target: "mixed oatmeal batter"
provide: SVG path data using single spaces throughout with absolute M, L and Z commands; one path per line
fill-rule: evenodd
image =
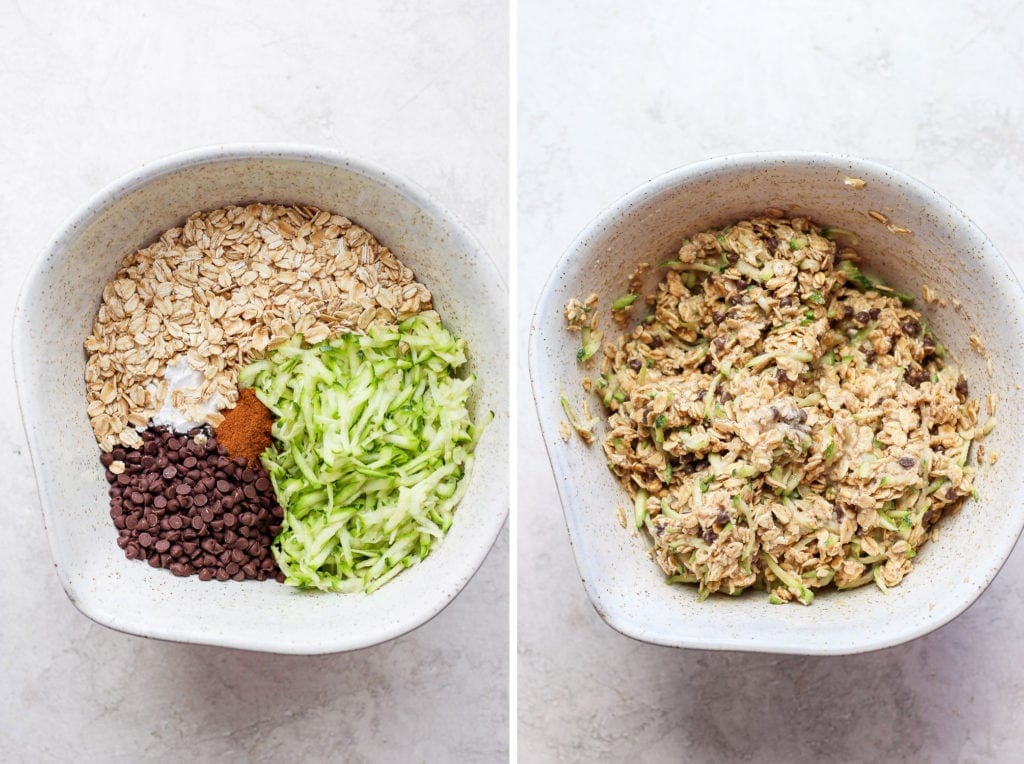
M 973 491 L 973 469 L 966 464 L 971 442 L 991 430 L 994 419 L 979 427 L 979 401 L 969 399 L 967 379 L 949 359 L 909 297 L 865 276 L 858 268 L 853 235 L 840 229 L 820 228 L 808 220 L 766 215 L 686 240 L 654 294 L 645 301 L 631 294 L 614 301 L 611 314 L 621 322 L 644 303 L 654 311 L 633 330 L 602 349 L 594 296 L 565 306 L 569 327 L 582 333 L 581 363 L 599 362 L 601 375 L 587 382 L 609 411 L 604 448 L 609 466 L 633 498 L 635 525 L 651 534 L 654 558 L 672 582 L 697 583 L 702 600 L 713 592 L 735 595 L 750 587 L 768 590 L 770 602 L 812 602 L 815 588 L 851 589 L 873 581 L 884 590 L 901 582 L 938 519 L 955 511 Z M 573 420 L 577 432 L 589 428 Z

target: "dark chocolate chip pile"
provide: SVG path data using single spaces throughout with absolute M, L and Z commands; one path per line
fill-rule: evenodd
M 119 534 L 117 542 L 129 559 L 146 559 L 152 567 L 164 567 L 179 577 L 197 574 L 201 580 L 283 579 L 269 548 L 279 529 L 283 513 L 274 496 L 267 473 L 258 463 L 249 464 L 243 459 L 232 460 L 214 437 L 199 429 L 186 435 L 153 428 L 142 433 L 143 445 L 140 449 L 116 448 L 100 457 L 110 486 L 111 516 Z M 117 474 L 109 468 L 117 462 L 122 462 L 125 470 Z M 204 446 L 195 439 L 202 432 L 208 439 Z

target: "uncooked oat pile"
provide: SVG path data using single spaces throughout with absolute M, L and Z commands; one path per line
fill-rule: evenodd
M 771 602 L 812 602 L 814 590 L 831 585 L 844 590 L 875 581 L 882 589 L 898 584 L 911 568 L 911 561 L 942 515 L 954 512 L 973 490 L 974 469 L 967 464 L 971 442 L 991 430 L 994 418 L 979 426 L 979 403 L 968 398 L 968 383 L 907 297 L 860 273 L 851 233 L 773 214 L 693 236 L 664 267 L 667 274 L 647 301 L 628 294 L 611 304 L 619 320 L 646 304 L 653 312 L 598 354 L 596 296 L 566 305 L 569 328 L 582 331 L 581 363 L 596 354 L 602 372 L 591 383 L 609 412 L 604 448 L 609 465 L 634 501 L 634 523 L 653 538 L 653 556 L 672 582 L 697 583 L 701 599 L 714 592 L 735 595 L 750 587 L 768 590 Z
M 344 217 L 313 208 L 253 204 L 192 214 L 182 227 L 168 230 L 153 245 L 127 256 L 115 279 L 104 288 L 92 334 L 86 339 L 88 412 L 97 441 L 105 452 L 119 444 L 134 448 L 143 445 L 139 431 L 168 403 L 197 425 L 217 425 L 223 416 L 218 412 L 235 405 L 237 372 L 244 364 L 299 332 L 311 344 L 346 331 L 363 331 L 371 322 L 393 324 L 431 308 L 431 294 L 396 257 L 369 233 Z M 197 386 L 170 390 L 163 372 L 182 359 L 200 376 Z

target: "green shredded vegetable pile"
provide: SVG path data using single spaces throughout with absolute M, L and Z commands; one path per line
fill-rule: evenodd
M 466 403 L 476 377 L 457 378 L 456 371 L 466 363 L 465 342 L 455 338 L 435 319 L 417 315 L 396 327 L 370 327 L 365 335 L 348 334 L 313 347 L 304 347 L 299 335 L 242 371 L 239 384 L 250 387 L 277 418 L 272 430 L 274 444 L 262 457 L 285 515 L 281 531 L 272 546 L 275 557 L 289 585 L 344 592 L 371 592 L 426 556 L 449 528 L 473 463 L 473 450 L 482 427 L 473 423 Z

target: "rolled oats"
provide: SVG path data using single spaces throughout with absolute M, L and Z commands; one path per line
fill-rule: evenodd
M 215 398 L 225 409 L 235 405 L 237 370 L 301 330 L 310 342 L 319 342 L 338 333 L 364 331 L 372 322 L 393 323 L 433 307 L 430 292 L 368 232 L 345 218 L 313 207 L 253 204 L 195 213 L 181 226 L 166 231 L 153 244 L 126 257 L 115 279 L 104 288 L 91 335 L 85 339 L 88 412 L 96 438 L 105 452 L 120 444 L 137 448 L 143 442 L 134 428 L 145 424 L 165 401 L 164 370 L 182 356 L 205 377 L 200 387 L 188 395 L 172 395 L 173 399 L 201 421 L 215 426 L 221 415 L 202 412 L 196 402 Z

